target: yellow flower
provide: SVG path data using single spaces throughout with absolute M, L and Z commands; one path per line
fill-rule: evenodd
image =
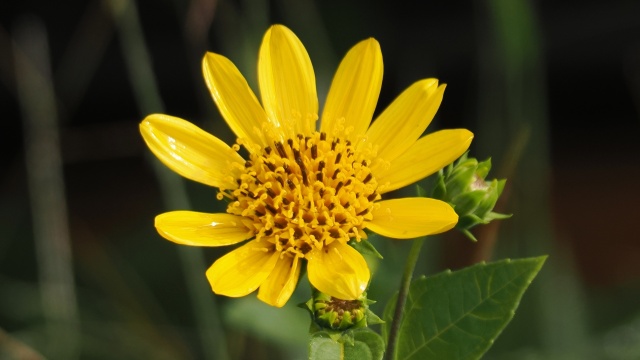
M 452 228 L 459 218 L 446 202 L 425 198 L 381 199 L 381 195 L 413 183 L 439 170 L 463 154 L 469 146 L 474 134 L 464 129 L 442 130 L 420 138 L 440 105 L 445 87 L 435 79 L 425 79 L 412 84 L 370 125 L 381 87 L 383 66 L 379 43 L 371 38 L 360 42 L 347 53 L 335 75 L 323 110 L 320 127 L 317 132 L 318 104 L 314 71 L 306 50 L 294 33 L 282 25 L 274 25 L 266 32 L 259 53 L 258 72 L 262 106 L 233 62 L 218 54 L 208 52 L 203 59 L 203 73 L 212 96 L 224 118 L 237 137 L 237 144 L 231 146 L 185 120 L 165 115 L 151 114 L 140 123 L 141 133 L 152 152 L 166 165 L 184 177 L 221 189 L 217 199 L 229 199 L 227 214 L 213 214 L 185 211 L 167 212 L 156 217 L 155 226 L 162 236 L 176 243 L 197 246 L 223 246 L 251 240 L 220 258 L 207 270 L 206 275 L 215 293 L 233 297 L 245 296 L 259 288 L 258 298 L 273 306 L 284 306 L 297 285 L 303 258 L 307 263 L 308 278 L 315 288 L 336 298 L 347 300 L 359 298 L 368 285 L 370 272 L 362 255 L 346 243 L 351 239 L 366 241 L 365 228 L 390 238 L 405 239 L 443 232 Z M 249 154 L 246 160 L 238 154 L 241 145 Z

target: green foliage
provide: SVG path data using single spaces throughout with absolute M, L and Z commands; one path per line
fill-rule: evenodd
M 378 235 L 374 233 L 367 233 L 369 239 L 358 242 L 354 240 L 349 241 L 349 245 L 356 249 L 359 252 L 364 255 L 369 255 L 378 259 L 383 259 L 382 255 L 380 254 L 371 242 L 370 239 L 377 237 Z
M 513 260 L 505 260 L 488 264 L 482 263 L 454 272 L 448 271 L 432 276 L 419 278 L 412 283 L 399 332 L 396 359 L 478 359 L 486 352 L 514 315 L 523 294 L 546 260 L 546 256 L 541 257 Z M 383 318 L 387 322 L 383 327 L 383 337 L 387 339 L 396 301 L 394 297 L 386 307 Z
M 334 335 L 327 332 L 317 332 L 312 335 L 309 347 L 309 359 L 314 360 L 334 360 L 338 359 L 343 360 L 379 360 L 383 358 L 384 352 L 384 342 L 378 334 L 368 328 L 361 328 L 345 332 L 341 337 L 336 340 Z

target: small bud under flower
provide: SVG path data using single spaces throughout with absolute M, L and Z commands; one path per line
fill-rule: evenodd
M 314 320 L 320 327 L 335 330 L 345 330 L 355 326 L 359 327 L 366 326 L 365 318 L 367 307 L 365 303 L 361 300 L 341 300 L 315 290 L 314 295 L 312 309 Z
M 472 240 L 477 241 L 469 230 L 479 224 L 487 224 L 493 220 L 509 218 L 511 215 L 500 214 L 492 211 L 503 190 L 506 179 L 486 181 L 485 179 L 491 167 L 491 159 L 479 163 L 476 158 L 468 158 L 466 153 L 459 160 L 440 171 L 431 197 L 445 201 L 452 205 L 459 218 L 456 228 Z
M 378 324 L 383 322 L 379 317 L 369 310 L 369 305 L 375 301 L 368 300 L 365 292 L 359 299 L 353 300 L 343 300 L 331 296 L 314 289 L 312 298 L 302 306 L 311 312 L 313 323 L 312 332 L 321 330 L 326 331 L 335 331 L 339 333 L 349 329 L 366 327 L 370 324 Z

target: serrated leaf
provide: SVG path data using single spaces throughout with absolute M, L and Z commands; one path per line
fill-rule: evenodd
M 403 320 L 399 331 L 396 360 L 419 359 L 478 359 L 486 352 L 513 316 L 523 294 L 544 263 L 546 256 L 542 257 L 501 261 L 488 264 L 479 264 L 454 272 L 447 271 L 430 277 L 421 277 L 412 283 L 406 305 Z M 384 312 L 385 325 L 382 335 L 387 338 L 395 305 L 395 299 L 391 299 Z
M 381 337 L 376 333 L 368 328 L 359 328 L 345 333 L 339 341 L 334 340 L 328 333 L 323 332 L 315 333 L 310 340 L 309 352 L 309 360 L 382 360 L 384 353 L 384 343 Z
M 319 335 L 312 336 L 310 340 L 309 347 L 309 360 L 330 360 L 341 359 L 342 353 L 342 344 L 332 339 L 328 336 L 321 335 L 323 334 L 315 333 Z
M 364 359 L 379 360 L 383 358 L 385 345 L 380 335 L 368 328 L 360 328 L 353 331 L 354 341 L 355 339 L 354 346 L 349 346 L 345 345 L 345 359 Z M 362 346 L 367 347 L 363 350 Z M 368 353 L 368 357 L 364 355 Z

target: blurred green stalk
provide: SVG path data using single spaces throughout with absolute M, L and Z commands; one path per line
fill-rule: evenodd
M 120 37 L 120 43 L 141 115 L 163 112 L 164 106 L 161 99 L 152 69 L 152 65 L 143 36 L 139 20 L 137 8 L 134 1 L 122 0 L 108 0 L 108 6 L 116 22 Z M 180 246 L 176 248 L 180 257 L 202 344 L 205 358 L 210 359 L 227 359 L 226 342 L 214 296 L 208 288 L 201 286 L 201 282 L 196 280 L 205 276 L 206 266 L 202 249 Z M 189 201 L 182 178 L 171 172 L 158 161 L 154 159 L 152 163 L 162 191 L 164 202 L 167 208 L 176 209 L 189 209 Z
M 80 353 L 78 313 L 69 230 L 58 126 L 56 99 L 51 78 L 47 33 L 42 22 L 35 18 L 22 20 L 15 28 L 14 58 L 17 92 L 24 123 L 26 170 L 31 208 L 42 305 L 47 332 L 46 337 L 47 341 L 45 353 L 59 359 L 77 359 Z
M 514 216 L 502 226 L 502 241 L 498 245 L 498 256 L 525 256 L 550 254 L 549 259 L 530 290 L 531 300 L 525 299 L 515 320 L 503 336 L 526 347 L 539 343 L 546 355 L 571 354 L 581 359 L 586 344 L 584 304 L 581 300 L 581 285 L 571 267 L 571 253 L 560 251 L 552 229 L 550 196 L 551 156 L 546 84 L 546 69 L 539 23 L 534 2 L 529 0 L 494 0 L 478 3 L 481 16 L 478 36 L 480 63 L 478 129 L 475 144 L 481 157 L 489 155 L 504 169 L 515 168 L 515 173 L 509 177 L 510 198 Z M 525 145 L 517 165 L 509 150 Z M 515 139 L 528 140 L 526 144 L 513 143 Z M 506 174 L 496 174 L 502 178 Z

